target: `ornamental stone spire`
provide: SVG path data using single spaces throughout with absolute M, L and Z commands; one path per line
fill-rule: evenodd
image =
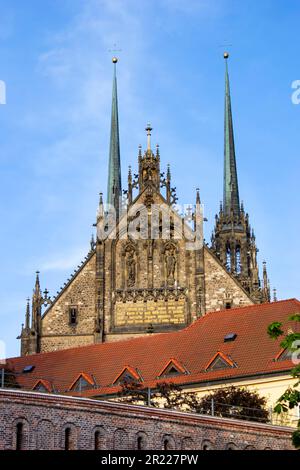
M 234 215 L 238 217 L 240 210 L 239 193 L 236 161 L 233 126 L 230 89 L 228 66 L 228 62 L 229 54 L 225 52 L 224 57 L 226 66 L 225 67 L 225 106 L 224 129 L 224 187 L 223 208 L 226 215 L 230 214 L 233 210 Z
M 122 195 L 121 172 L 120 149 L 119 129 L 118 110 L 117 84 L 116 67 L 118 60 L 115 56 L 112 60 L 114 69 L 113 76 L 112 102 L 111 121 L 110 145 L 109 158 L 109 170 L 108 175 L 107 198 L 107 204 L 113 205 L 118 212 L 119 206 L 119 199 Z

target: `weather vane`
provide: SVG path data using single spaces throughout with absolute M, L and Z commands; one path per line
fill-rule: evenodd
M 117 49 L 117 45 L 115 42 L 113 45 L 113 49 L 109 49 L 108 52 L 112 52 L 113 54 L 112 62 L 115 64 L 118 62 L 118 58 L 116 57 L 115 53 L 120 52 L 123 50 L 121 49 Z
M 224 50 L 225 48 L 224 55 L 224 59 L 228 59 L 229 57 L 229 55 L 228 48 L 232 47 L 232 44 L 230 44 L 225 41 L 225 44 L 223 44 L 219 45 L 219 49 L 220 48 L 222 47 Z
M 113 48 L 108 50 L 108 52 L 117 53 L 115 52 L 120 52 L 123 50 L 121 49 L 117 49 L 117 45 L 115 42 L 113 45 Z

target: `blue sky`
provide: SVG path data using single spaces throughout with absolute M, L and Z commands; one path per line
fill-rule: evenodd
M 194 202 L 195 187 L 200 187 L 208 221 L 205 228 L 208 241 L 222 194 L 224 74 L 223 44 L 231 44 L 229 65 L 240 191 L 257 236 L 260 262 L 267 260 L 272 286 L 277 287 L 279 298 L 300 297 L 299 269 L 300 263 L 299 242 L 299 137 L 300 107 L 291 103 L 292 81 L 300 79 L 299 38 L 300 5 L 298 0 L 187 0 L 26 0 L 0 0 L 0 77 L 7 85 L 7 105 L 0 105 L 0 166 L 1 170 L 0 203 L 1 230 L 0 235 L 1 264 L 0 275 L 0 339 L 6 343 L 6 355 L 18 355 L 19 347 L 16 337 L 24 320 L 26 297 L 31 294 L 36 270 L 41 270 L 41 283 L 53 296 L 88 251 L 100 190 L 106 192 L 112 76 L 111 50 L 115 42 L 119 50 L 118 81 L 122 168 L 124 183 L 129 163 L 136 167 L 138 144 L 146 144 L 145 125 L 149 120 L 153 126 L 153 141 L 160 144 L 162 165 L 170 164 L 180 203 Z

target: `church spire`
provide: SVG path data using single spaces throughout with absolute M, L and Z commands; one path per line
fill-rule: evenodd
M 36 277 L 35 286 L 33 291 L 32 302 L 32 329 L 37 331 L 39 329 L 39 325 L 41 314 L 41 305 L 42 294 L 40 286 L 39 274 L 40 274 L 38 270 L 36 273 Z
M 25 328 L 27 332 L 30 328 L 30 300 L 28 297 L 27 302 L 26 308 L 25 323 Z
M 233 210 L 233 216 L 239 216 L 240 212 L 239 194 L 235 150 L 231 102 L 228 68 L 228 62 L 229 53 L 224 53 L 224 57 L 226 65 L 225 70 L 225 109 L 224 132 L 225 132 L 224 139 L 224 194 L 223 207 L 225 215 L 230 215 Z
M 228 69 L 228 53 L 224 53 L 225 65 L 225 116 L 224 129 L 225 133 L 224 140 L 224 193 L 223 206 L 221 202 L 219 214 L 216 217 L 216 221 L 214 233 L 212 239 L 212 248 L 216 255 L 229 273 L 237 279 L 255 302 L 264 302 L 269 300 L 269 281 L 267 275 L 266 267 L 265 266 L 263 283 L 260 282 L 257 258 L 258 251 L 254 234 L 250 226 L 248 214 L 245 211 L 243 203 L 240 206 L 234 139 L 231 104 L 230 89 Z
M 119 199 L 122 195 L 121 176 L 120 150 L 119 133 L 118 110 L 117 84 L 116 69 L 116 65 L 118 61 L 117 57 L 113 57 L 112 61 L 114 65 L 113 81 L 112 100 L 111 125 L 110 143 L 109 162 L 108 184 L 107 191 L 107 203 L 113 205 L 118 211 L 119 203 Z

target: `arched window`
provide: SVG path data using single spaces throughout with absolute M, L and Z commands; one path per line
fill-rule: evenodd
M 61 441 L 61 448 L 65 450 L 76 450 L 77 448 L 77 429 L 75 425 L 71 423 L 66 423 L 66 425 L 62 428 Z
M 138 436 L 137 441 L 137 448 L 138 450 L 142 450 L 143 448 L 143 440 L 142 436 Z
M 98 431 L 95 431 L 94 436 L 94 450 L 101 450 L 102 438 L 101 433 L 98 429 Z
M 65 442 L 64 446 L 65 450 L 72 450 L 70 449 L 71 445 L 70 447 L 71 441 L 71 430 L 70 428 L 66 428 L 65 431 Z
M 16 450 L 23 450 L 24 446 L 24 427 L 23 423 L 19 422 L 16 427 Z
M 204 440 L 202 444 L 202 450 L 209 451 L 207 450 L 211 450 L 213 449 L 213 445 L 212 442 L 211 442 L 208 440 Z
M 241 274 L 241 251 L 239 245 L 236 249 L 236 274 Z
M 69 312 L 69 324 L 74 326 L 75 325 L 78 323 L 78 308 L 76 307 L 70 307 Z
M 147 434 L 141 431 L 136 434 L 136 442 L 134 447 L 138 450 L 143 450 L 147 448 Z
M 237 450 L 237 446 L 233 443 L 228 443 L 226 447 L 226 450 Z
M 226 268 L 229 273 L 231 270 L 231 249 L 229 244 L 227 244 L 226 249 Z
M 176 446 L 175 447 L 175 442 L 172 436 L 171 436 L 168 435 L 163 437 L 162 445 L 162 449 L 165 450 L 175 450 Z
M 92 433 L 92 437 L 91 448 L 94 450 L 102 450 L 106 448 L 106 436 L 104 428 L 100 426 L 96 426 L 98 427 L 95 427 Z

